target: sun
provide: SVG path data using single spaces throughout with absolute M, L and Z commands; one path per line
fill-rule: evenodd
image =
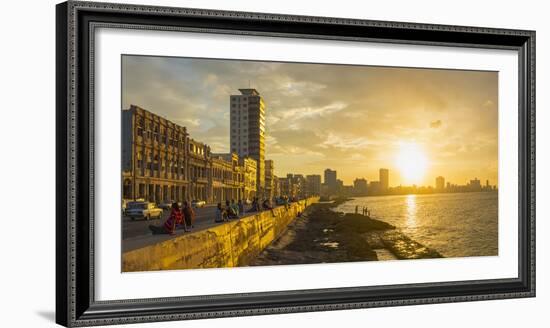
M 426 154 L 420 145 L 414 142 L 400 142 L 399 149 L 395 157 L 395 164 L 400 174 L 403 183 L 408 185 L 413 184 L 420 184 L 426 174 L 428 166 L 428 159 Z

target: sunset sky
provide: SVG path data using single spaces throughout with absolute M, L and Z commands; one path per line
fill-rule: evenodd
M 158 57 L 122 56 L 122 105 L 125 110 L 132 103 L 188 128 L 191 138 L 210 144 L 213 152 L 229 152 L 229 95 L 239 93 L 238 88 L 257 88 L 266 103 L 266 159 L 274 159 L 276 175 L 284 176 L 288 173 L 322 174 L 326 167 L 337 170 L 338 178 L 350 185 L 356 177 L 364 177 L 369 181 L 378 179 L 378 169 L 384 167 L 390 169 L 390 186 L 417 184 L 434 186 L 436 176 L 443 176 L 452 183 L 463 184 L 476 177 L 484 183 L 487 178 L 491 184 L 497 184 L 498 140 L 498 73 L 492 72 L 398 68 L 340 65 L 261 62 Z

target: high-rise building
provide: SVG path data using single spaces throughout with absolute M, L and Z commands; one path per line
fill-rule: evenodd
M 273 184 L 272 182 L 273 190 L 272 188 L 273 197 L 280 197 L 281 195 L 281 191 L 279 179 L 275 174 L 273 177 Z
M 366 195 L 367 191 L 367 180 L 363 178 L 358 178 L 354 180 L 354 194 L 361 196 L 362 195 Z
M 445 178 L 441 176 L 437 176 L 439 177 L 436 177 L 436 183 L 435 181 L 436 189 L 439 190 L 443 190 L 445 187 Z
M 297 192 L 296 196 L 300 198 L 304 198 L 305 197 L 306 189 L 306 178 L 301 174 L 294 174 L 293 177 L 293 185 L 294 183 L 297 187 Z
M 469 186 L 470 190 L 477 191 L 481 190 L 481 183 L 479 179 L 475 178 L 474 180 L 470 180 Z
M 380 193 L 380 182 L 378 181 L 372 181 L 369 183 L 368 190 L 368 194 L 371 195 L 375 195 Z
M 280 184 L 281 194 L 283 196 L 290 197 L 290 198 L 294 197 L 298 197 L 300 192 L 300 188 L 299 184 L 295 182 L 294 175 L 292 174 L 287 174 L 287 176 L 285 177 L 278 178 Z
M 329 195 L 330 194 L 335 194 L 337 191 L 337 171 L 333 170 L 327 168 L 324 172 L 324 182 L 327 187 Z
M 316 195 L 320 195 L 321 193 L 321 176 L 319 175 L 307 175 L 306 178 L 306 192 L 307 196 Z
M 340 193 L 342 190 L 344 185 L 342 180 L 338 179 L 337 178 L 336 185 L 337 185 L 336 188 L 336 193 Z
M 257 164 L 257 192 L 261 198 L 265 192 L 265 112 L 266 108 L 263 99 L 256 89 L 247 88 L 249 89 L 239 89 L 241 95 L 230 95 L 230 151 L 236 153 L 241 157 L 250 157 L 256 160 Z
M 389 170 L 384 168 L 380 168 L 379 173 L 379 178 L 380 184 L 379 186 L 382 192 L 387 191 L 389 187 Z

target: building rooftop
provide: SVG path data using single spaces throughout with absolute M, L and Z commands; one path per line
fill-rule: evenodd
M 243 89 L 239 89 L 242 95 L 251 95 L 258 96 L 259 94 L 259 93 L 256 89 L 252 88 L 245 88 Z

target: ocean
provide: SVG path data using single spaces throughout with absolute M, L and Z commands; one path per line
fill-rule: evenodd
M 344 203 L 333 210 L 350 213 L 354 212 L 357 205 L 360 214 L 364 205 L 370 210 L 371 217 L 394 225 L 407 235 L 418 242 L 436 250 L 446 257 L 489 256 L 498 256 L 498 192 L 473 192 L 469 193 L 451 193 L 416 195 L 375 196 L 359 197 Z

